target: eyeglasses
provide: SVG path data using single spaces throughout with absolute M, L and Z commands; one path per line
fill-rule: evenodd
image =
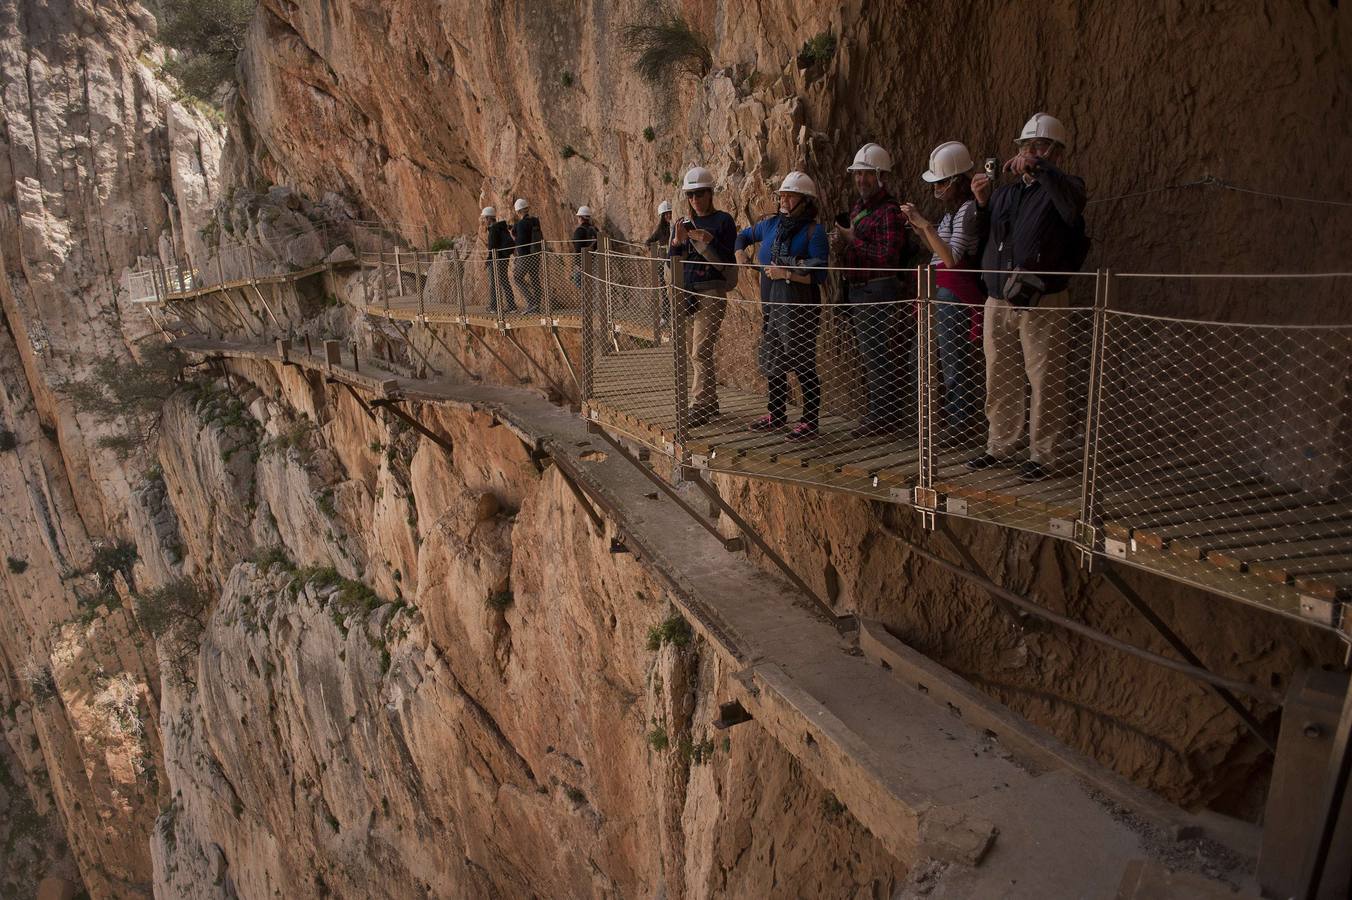
M 1032 150 L 1045 153 L 1049 151 L 1055 146 L 1055 142 L 1048 139 L 1031 139 L 1020 142 L 1020 149 Z
M 685 194 L 686 199 L 692 199 L 699 196 L 710 195 L 713 190 L 706 188 L 698 190 L 687 192 Z

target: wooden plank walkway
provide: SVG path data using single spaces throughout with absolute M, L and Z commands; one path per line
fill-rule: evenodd
M 1219 461 L 1162 457 L 1124 459 L 1101 467 L 1098 478 L 1107 554 L 1134 565 L 1303 620 L 1302 597 L 1352 602 L 1352 501 L 1335 501 L 1273 483 L 1260 472 L 1236 470 Z M 697 467 L 909 503 L 918 476 L 919 442 L 911 435 L 856 438 L 849 434 L 857 422 L 823 414 L 817 439 L 790 441 L 783 432 L 752 432 L 748 424 L 766 411 L 764 396 L 720 385 L 720 417 L 690 431 L 683 448 L 676 447 L 674 361 L 670 347 L 609 353 L 595 362 L 594 396 L 584 401 L 583 416 L 622 432 L 664 453 L 686 450 Z M 1078 439 L 1072 439 L 1051 479 L 1022 483 L 1013 467 L 969 471 L 963 462 L 984 450 L 980 443 L 936 448 L 934 484 L 944 512 L 1037 533 L 1072 539 L 1081 504 L 1081 452 Z

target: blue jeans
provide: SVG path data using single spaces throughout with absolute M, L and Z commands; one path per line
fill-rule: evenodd
M 972 341 L 970 335 L 972 316 L 978 307 L 958 303 L 956 295 L 946 288 L 941 287 L 937 289 L 936 322 L 938 361 L 943 387 L 943 399 L 944 429 L 952 433 L 977 426 L 979 409 L 979 391 L 977 382 L 982 356 L 980 345 Z
M 900 303 L 900 284 L 894 276 L 860 285 L 850 285 L 848 311 L 855 332 L 856 342 L 864 363 L 867 400 L 867 411 L 861 424 L 891 428 L 909 425 L 914 417 L 913 397 L 905 390 L 899 370 L 901 362 L 911 356 L 914 343 L 914 323 L 911 306 Z M 905 383 L 913 383 L 908 376 Z

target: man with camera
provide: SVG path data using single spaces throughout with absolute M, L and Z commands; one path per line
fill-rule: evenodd
M 670 254 L 683 256 L 682 300 L 685 312 L 692 318 L 691 343 L 693 390 L 687 420 L 691 428 L 707 424 L 719 415 L 714 353 L 720 328 L 726 309 L 726 293 L 735 286 L 736 270 L 717 264 L 734 262 L 737 229 L 731 215 L 715 208 L 713 195 L 714 179 L 709 169 L 696 165 L 685 173 L 682 190 L 691 214 L 677 220 L 672 228 Z
M 1083 216 L 1086 200 L 1085 181 L 1058 168 L 1066 145 L 1066 131 L 1060 120 L 1039 112 L 1027 122 L 1018 141 L 1019 153 L 1004 164 L 1004 170 L 1019 178 L 993 192 L 992 176 L 979 173 L 971 182 L 978 206 L 977 229 L 986 239 L 982 265 L 987 300 L 984 307 L 983 344 L 986 366 L 986 413 L 989 429 L 986 452 L 965 463 L 973 470 L 1013 464 L 1013 456 L 1023 438 L 1027 413 L 1030 458 L 1019 467 L 1020 480 L 1031 482 L 1049 477 L 1055 464 L 1055 453 L 1066 422 L 1065 372 L 1068 351 L 1068 276 L 1054 273 L 1078 271 L 1088 249 Z M 1030 400 L 1025 405 L 1025 378 Z

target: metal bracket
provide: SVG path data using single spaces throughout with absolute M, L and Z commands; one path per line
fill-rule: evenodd
M 916 486 L 914 490 L 914 498 L 913 503 L 916 508 L 923 511 L 932 512 L 938 511 L 938 493 L 935 489 Z M 890 493 L 893 500 L 898 500 L 898 493 L 905 494 L 899 489 L 893 489 Z
M 1302 617 L 1323 625 L 1336 628 L 1339 624 L 1341 607 L 1339 601 L 1304 595 L 1299 595 L 1299 610 Z
M 707 469 L 708 465 L 708 456 L 701 454 L 691 454 L 689 458 L 690 465 L 694 468 L 699 469 Z
M 949 496 L 945 498 L 945 508 L 946 512 L 953 515 L 964 516 L 968 515 L 968 501 L 964 498 Z
M 1051 518 L 1049 521 L 1049 531 L 1054 536 L 1066 539 L 1074 539 L 1076 523 L 1072 520 L 1060 518 Z
M 1112 559 L 1126 561 L 1128 554 L 1128 548 L 1126 542 L 1110 539 L 1105 539 L 1103 551 L 1105 555 Z
M 1079 519 L 1074 524 L 1074 541 L 1088 551 L 1092 552 L 1097 545 L 1098 529 L 1091 523 Z

